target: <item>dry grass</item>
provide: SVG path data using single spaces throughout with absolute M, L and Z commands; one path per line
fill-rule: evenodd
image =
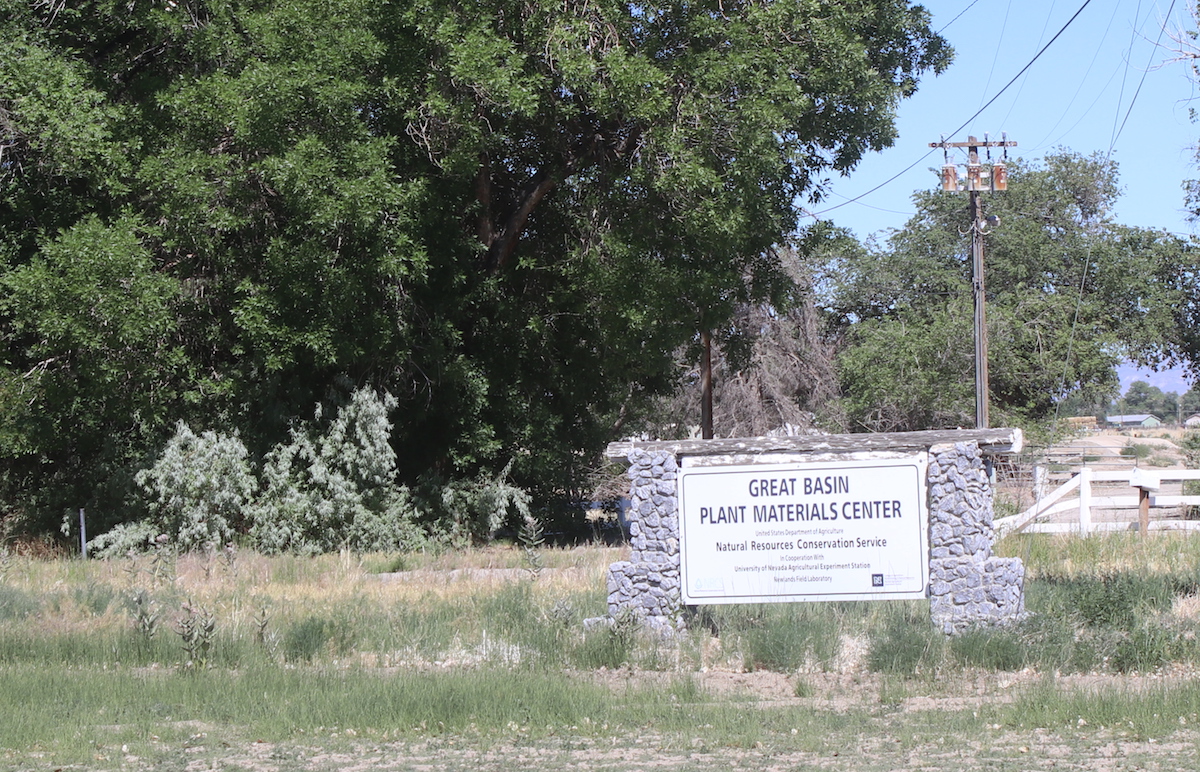
M 314 558 L 185 556 L 157 575 L 148 556 L 134 561 L 15 560 L 0 583 L 15 604 L 33 602 L 37 611 L 5 618 L 0 606 L 0 635 L 23 635 L 32 647 L 57 637 L 85 637 L 115 648 L 129 644 L 129 593 L 142 588 L 162 606 L 163 627 L 150 659 L 0 663 L 0 689 L 13 706 L 44 702 L 24 732 L 0 746 L 0 767 L 148 770 L 218 767 L 251 770 L 413 769 L 418 765 L 460 770 L 580 768 L 622 770 L 774 769 L 973 770 L 1192 768 L 1200 735 L 1200 690 L 1181 666 L 1133 675 L 1082 671 L 1063 677 L 1034 665 L 1012 673 L 942 663 L 909 675 L 868 672 L 868 654 L 890 618 L 906 608 L 919 626 L 919 604 L 817 604 L 771 609 L 735 630 L 735 614 L 716 615 L 717 636 L 702 628 L 669 646 L 643 639 L 633 656 L 601 668 L 528 657 L 542 642 L 533 636 L 558 630 L 553 646 L 581 646 L 580 617 L 602 612 L 606 566 L 628 556 L 625 548 L 546 549 L 544 571 L 532 582 L 519 548 L 500 546 L 463 553 L 393 556 L 328 555 Z M 1180 574 L 1182 566 L 1200 566 L 1200 547 L 1177 533 L 1147 538 L 1117 534 L 1085 540 L 1043 536 L 1007 540 L 1001 550 L 1027 557 L 1033 575 L 1096 577 L 1115 572 Z M 224 646 L 242 645 L 241 658 L 198 669 L 181 662 L 178 637 L 169 629 L 186 600 L 213 611 Z M 751 637 L 760 635 L 759 661 L 796 643 L 774 633 L 803 627 L 830 633 L 838 644 L 830 659 L 748 670 Z M 285 639 L 314 617 L 331 636 L 310 661 L 285 658 Z M 250 648 L 265 609 L 278 651 L 255 660 Z M 1200 610 L 1196 597 L 1180 597 L 1171 609 L 1172 618 L 1194 621 Z M 57 711 L 54 700 L 73 690 L 78 710 Z M 574 614 L 557 628 L 552 617 L 561 603 Z M 503 718 L 483 718 L 498 701 L 506 704 Z M 39 727 L 57 722 L 59 741 Z

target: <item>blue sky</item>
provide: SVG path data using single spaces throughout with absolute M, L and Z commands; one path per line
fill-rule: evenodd
M 1191 121 L 1190 109 L 1200 109 L 1200 91 L 1188 63 L 1176 60 L 1174 39 L 1194 28 L 1190 2 L 1152 0 L 930 0 L 922 4 L 932 13 L 933 25 L 956 48 L 956 60 L 942 76 L 926 78 L 915 96 L 901 104 L 898 114 L 899 136 L 893 148 L 868 157 L 848 177 L 835 179 L 830 197 L 810 209 L 818 216 L 851 229 L 861 238 L 899 228 L 914 212 L 911 193 L 936 187 L 943 151 L 928 148 L 930 141 L 963 141 L 970 135 L 999 139 L 1002 133 L 1019 144 L 1009 154 L 1035 160 L 1058 148 L 1108 154 L 1119 163 L 1123 194 L 1116 206 L 1116 219 L 1124 224 L 1165 229 L 1182 235 L 1196 232 L 1183 213 L 1182 181 L 1200 175 L 1194 160 L 1200 125 Z M 1157 374 L 1122 372 L 1123 387 L 1138 377 L 1171 392 L 1188 390 L 1181 373 Z

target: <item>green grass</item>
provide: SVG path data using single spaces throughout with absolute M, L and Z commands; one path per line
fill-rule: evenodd
M 1013 703 L 1001 713 L 1001 720 L 1012 728 L 1063 728 L 1076 729 L 1081 726 L 1115 729 L 1139 739 L 1167 736 L 1190 723 L 1195 724 L 1200 716 L 1200 685 L 1193 681 L 1145 688 L 1111 687 L 1102 690 L 1064 689 L 1050 677 L 1021 692 Z
M 1080 721 L 1134 737 L 1164 737 L 1199 720 L 1198 688 L 1187 682 L 1083 692 L 1062 683 L 1055 674 L 1167 674 L 1200 666 L 1200 547 L 1185 536 L 1112 534 L 1081 539 L 1029 534 L 1007 539 L 999 550 L 1026 560 L 1028 620 L 1011 628 L 979 630 L 948 640 L 931 626 L 927 601 L 698 607 L 689 616 L 690 632 L 671 639 L 643 633 L 629 618 L 584 632 L 583 619 L 605 614 L 603 567 L 622 552 L 551 551 L 537 581 L 521 570 L 519 550 L 467 555 L 325 556 L 309 560 L 242 555 L 233 566 L 189 555 L 157 574 L 148 561 L 10 561 L 0 585 L 0 716 L 0 759 L 24 769 L 38 752 L 57 765 L 90 765 L 124 744 L 151 766 L 182 768 L 191 762 L 178 751 L 194 734 L 206 732 L 209 747 L 267 739 L 291 754 L 316 735 L 396 742 L 530 743 L 539 748 L 636 737 L 667 754 L 720 758 L 730 748 L 811 755 L 803 764 L 888 736 L 887 753 L 857 757 L 856 769 L 886 769 L 911 763 L 888 753 L 898 749 L 934 751 L 945 734 L 974 739 L 995 731 L 995 769 L 1020 769 L 1003 734 L 1068 729 Z M 996 703 L 913 710 L 980 677 L 1028 683 Z M 179 627 L 187 604 L 210 611 L 217 623 L 206 666 L 189 665 Z M 732 681 L 779 673 L 770 701 L 739 688 L 708 692 L 712 672 L 732 673 Z M 857 695 L 840 707 L 829 684 Z M 377 577 L 402 563 L 411 576 Z M 509 570 L 470 576 L 472 558 L 478 568 Z

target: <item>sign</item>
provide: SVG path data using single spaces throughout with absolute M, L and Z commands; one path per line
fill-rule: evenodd
M 685 604 L 722 604 L 770 602 L 925 598 L 928 575 L 926 480 L 927 455 L 923 454 L 908 457 L 812 463 L 681 468 L 678 478 L 682 596 Z

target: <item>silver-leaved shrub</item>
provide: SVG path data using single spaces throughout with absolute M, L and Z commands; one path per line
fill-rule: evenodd
M 440 506 L 431 507 L 439 511 L 441 527 L 447 531 L 446 536 L 451 543 L 486 542 L 502 526 L 515 522 L 519 525 L 531 517 L 529 492 L 507 481 L 510 465 L 496 476 L 482 474 L 474 480 L 456 480 L 445 483 L 440 490 Z
M 260 499 L 249 509 L 250 534 L 255 545 L 264 552 L 313 554 L 345 548 L 355 551 L 402 550 L 420 546 L 424 533 L 416 523 L 416 507 L 406 487 L 396 485 L 396 456 L 389 442 L 392 428 L 389 414 L 397 402 L 391 395 L 364 388 L 354 392 L 349 403 L 339 409 L 332 420 L 325 422 L 319 404 L 314 421 L 292 428 L 290 441 L 275 447 L 265 458 L 262 471 L 263 489 Z
M 179 551 L 218 548 L 232 540 L 237 526 L 258 487 L 249 462 L 247 450 L 239 438 L 209 431 L 196 435 L 185 422 L 178 422 L 174 436 L 167 443 L 154 465 L 137 473 L 135 480 L 146 499 L 151 515 L 145 520 L 121 525 L 92 541 L 91 548 L 99 555 L 121 555 L 131 550 L 144 550 L 163 535 Z

